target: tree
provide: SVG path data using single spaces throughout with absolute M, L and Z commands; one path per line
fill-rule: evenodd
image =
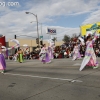
M 61 40 L 64 41 L 66 43 L 70 41 L 70 36 L 66 35 L 63 36 L 65 37 Z
M 75 34 L 74 32 L 72 35 L 72 38 L 76 38 L 77 36 L 76 32 Z
M 57 37 L 55 37 L 52 39 L 54 42 L 54 44 L 56 40 L 57 42 Z
M 77 42 L 75 41 L 77 41 L 79 36 L 80 36 L 80 32 L 79 34 L 77 33 L 73 33 L 71 37 L 71 41 Z

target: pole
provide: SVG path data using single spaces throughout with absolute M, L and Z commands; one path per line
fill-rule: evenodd
M 37 25 L 37 29 L 38 41 L 38 47 L 40 43 L 39 42 L 39 37 L 38 26 L 38 19 L 36 14 Z
M 53 35 L 49 35 L 51 36 L 51 41 L 53 39 L 52 36 Z
M 39 41 L 39 37 L 38 26 L 38 20 L 37 15 L 33 14 L 35 13 L 28 12 L 24 12 L 27 14 L 32 14 L 36 17 L 37 25 L 37 30 L 38 42 L 38 46 L 40 46 L 39 43 L 40 45 Z
M 42 22 L 41 24 L 41 36 L 42 34 Z
M 43 45 L 43 39 L 42 28 L 42 22 L 41 25 L 41 32 L 42 40 L 41 41 Z

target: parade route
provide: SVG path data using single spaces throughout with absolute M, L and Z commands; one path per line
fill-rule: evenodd
M 84 99 L 91 100 L 100 100 L 100 67 L 98 69 L 86 68 L 82 71 L 79 71 L 80 66 L 82 61 L 82 59 L 80 60 L 72 61 L 72 59 L 71 58 L 68 58 L 64 59 L 55 59 L 49 64 L 43 64 L 38 60 L 26 60 L 22 63 L 14 62 L 16 61 L 6 60 L 7 65 L 7 69 L 5 73 L 4 74 L 0 74 L 0 100 L 86 100 Z M 98 61 L 100 61 L 100 58 L 97 58 Z M 100 66 L 100 62 L 99 65 Z
M 83 82 L 79 80 L 68 79 L 58 78 L 47 77 L 37 76 L 28 75 L 16 74 L 9 73 L 5 73 L 6 76 L 6 74 L 9 75 L 17 76 L 28 77 L 39 78 L 46 79 L 55 80 L 59 80 L 63 81 L 66 80 L 64 81 L 77 82 Z

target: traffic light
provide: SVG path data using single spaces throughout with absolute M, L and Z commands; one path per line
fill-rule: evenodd
M 36 43 L 39 44 L 39 38 L 36 38 Z
M 14 35 L 15 40 L 16 39 L 16 35 Z
M 41 39 L 40 44 L 41 45 L 43 45 L 43 41 Z

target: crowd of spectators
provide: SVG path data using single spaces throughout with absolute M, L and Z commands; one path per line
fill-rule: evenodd
M 77 43 L 81 44 L 81 43 L 78 38 L 79 37 L 75 37 L 72 41 L 71 39 L 70 41 L 65 43 L 60 46 L 56 46 L 54 50 L 54 59 L 64 58 L 68 58 L 72 57 L 73 53 L 73 49 L 75 44 Z M 24 60 L 25 59 L 29 59 L 27 60 L 34 59 L 39 59 L 39 53 L 41 49 L 37 49 L 39 50 L 35 50 L 31 52 L 29 51 L 23 53 Z M 94 43 L 93 46 L 96 56 L 96 57 L 100 57 L 100 36 L 99 36 Z M 86 48 L 86 45 L 80 45 L 80 53 L 82 57 L 84 57 Z M 11 55 L 10 54 L 9 59 L 13 59 L 13 56 L 15 55 Z M 86 37 L 83 37 L 83 38 L 86 44 Z
M 23 58 L 29 60 L 34 59 L 38 59 L 39 57 L 39 55 L 40 49 L 36 50 L 35 50 L 31 52 L 29 51 L 23 51 Z M 14 55 L 10 55 L 9 58 L 11 60 L 15 59 L 14 58 L 15 55 L 16 57 L 16 52 Z
M 69 42 L 62 44 L 62 46 L 60 46 L 56 47 L 54 51 L 55 51 L 54 54 L 54 58 L 67 58 L 72 57 L 73 53 L 73 49 L 75 44 L 78 43 L 79 45 L 80 50 L 79 50 L 82 57 L 84 57 L 86 48 L 86 37 L 83 37 L 83 39 L 85 43 L 85 45 L 82 45 L 80 39 L 79 41 L 78 37 L 73 38 L 75 39 L 69 41 Z M 93 45 L 94 51 L 96 55 L 96 57 L 100 57 L 100 35 L 95 41 Z

